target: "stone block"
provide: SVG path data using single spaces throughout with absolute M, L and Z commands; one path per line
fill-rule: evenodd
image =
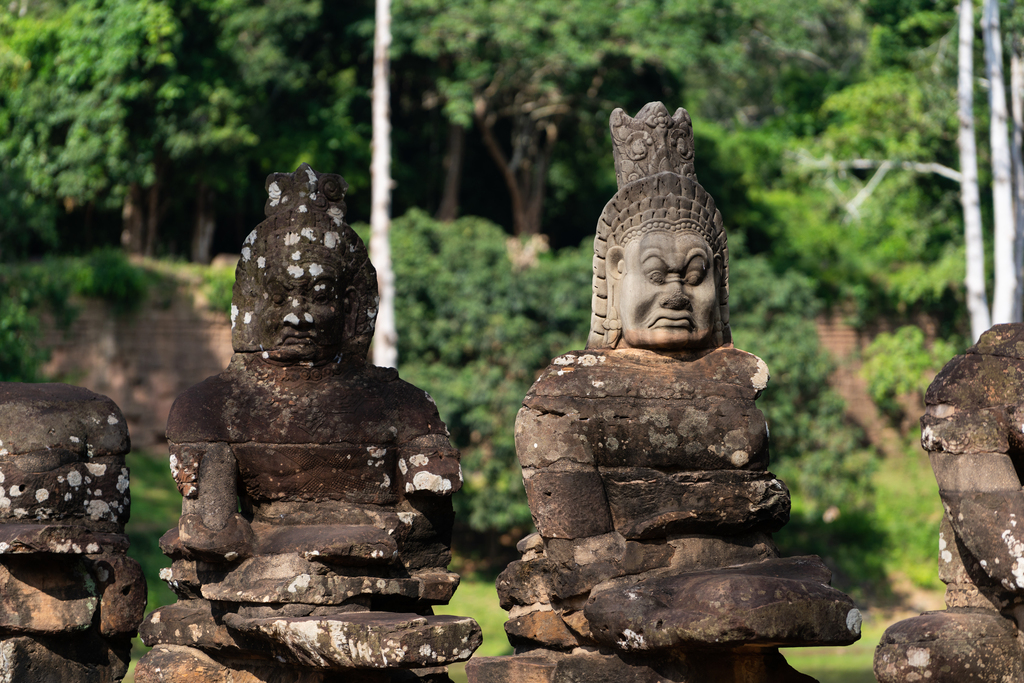
M 1024 494 L 1021 490 L 1009 491 L 970 492 L 939 490 L 948 517 L 954 530 L 964 546 L 979 563 L 988 575 L 1000 583 L 1008 590 L 1018 590 L 1024 587 L 1024 511 Z
M 124 553 L 130 546 L 126 535 L 119 533 L 109 533 L 93 531 L 82 526 L 67 524 L 7 523 L 0 525 L 0 556 L 40 553 L 62 555 L 72 555 L 106 553 Z
M 959 454 L 990 453 L 1008 453 L 1011 447 L 1010 432 L 1020 432 L 1019 425 L 1015 424 L 1007 406 L 997 406 L 992 408 L 980 409 L 970 412 L 960 411 L 946 418 L 939 418 L 926 414 L 921 418 L 922 436 L 922 445 L 927 451 Z
M 860 637 L 860 614 L 848 597 L 827 585 L 831 575 L 818 558 L 804 557 L 771 560 L 743 566 L 643 579 L 632 585 L 614 587 L 593 592 L 584 610 L 594 638 L 600 644 L 625 652 L 722 647 L 844 645 L 854 642 Z
M 436 667 L 467 660 L 483 639 L 479 627 L 472 618 L 451 616 L 424 616 L 383 612 L 354 612 L 336 616 L 258 619 L 250 620 L 229 614 L 224 619 L 230 628 L 263 640 L 273 653 L 291 663 L 315 669 L 370 669 Z
M 547 538 L 579 538 L 603 534 L 612 530 L 612 522 L 601 478 L 596 471 L 582 472 L 557 472 L 535 471 L 531 473 L 524 472 L 524 483 L 534 522 L 541 535 Z
M 70 454 L 67 460 L 84 461 L 95 457 L 128 453 L 130 446 L 127 425 L 119 408 L 110 399 L 83 388 L 62 384 L 38 384 L 0 383 L 0 463 L 20 464 L 24 460 L 23 470 L 33 472 L 45 471 L 68 463 L 60 459 Z
M 992 611 L 950 611 L 930 612 L 893 624 L 884 634 L 874 656 L 874 672 L 880 683 L 900 683 L 917 680 L 938 683 L 987 683 L 995 681 L 1018 681 L 1024 676 L 1024 661 L 1021 657 L 1016 630 L 1012 621 Z
M 113 642 L 99 637 L 92 632 L 80 634 L 64 634 L 52 636 L 25 636 L 0 639 L 0 680 L 16 683 L 113 683 L 122 680 L 127 672 L 130 656 L 131 645 L 128 639 Z
M 297 553 L 309 560 L 341 565 L 362 565 L 389 564 L 397 558 L 398 550 L 396 540 L 384 530 L 365 525 L 322 525 L 280 526 L 261 525 L 253 523 L 252 528 L 256 539 L 257 553 L 263 555 Z
M 134 636 L 143 618 L 148 598 L 146 579 L 138 562 L 120 553 L 86 557 L 85 562 L 95 580 L 100 591 L 99 618 L 100 633 L 105 637 Z
M 777 531 L 788 521 L 790 508 L 789 494 L 784 484 L 769 473 L 731 471 L 667 474 L 657 470 L 637 467 L 612 469 L 602 468 L 601 475 L 616 530 L 628 539 L 640 539 L 684 533 L 705 533 L 734 534 L 752 531 Z
M 579 431 L 577 414 L 561 415 L 524 407 L 519 410 L 515 423 L 515 445 L 522 467 L 545 468 L 564 460 L 575 463 L 593 465 L 594 459 L 589 447 L 589 443 Z
M 952 492 L 996 492 L 1017 491 L 1021 490 L 1021 484 L 1010 456 L 1000 453 L 982 453 L 954 454 L 931 452 L 929 457 L 940 490 Z
M 0 565 L 0 633 L 31 633 L 48 634 L 69 633 L 89 628 L 100 601 L 99 589 L 84 562 L 77 558 L 62 558 L 61 562 L 46 561 L 35 555 L 7 556 Z
M 674 553 L 671 559 L 671 566 L 678 571 L 696 571 L 751 563 L 779 557 L 779 552 L 769 533 L 762 532 L 724 536 L 689 534 L 672 537 L 667 543 Z
M 4 481 L 0 491 L 0 523 L 8 520 L 15 521 L 79 520 L 82 525 L 103 532 L 120 532 L 128 518 L 130 509 L 129 472 L 121 455 L 96 456 L 87 462 L 75 462 L 42 472 L 27 472 L 18 467 L 17 462 L 0 462 L 0 477 Z
M 528 648 L 542 646 L 560 650 L 570 650 L 581 644 L 568 628 L 557 612 L 549 610 L 538 610 L 510 618 L 504 626 L 509 642 L 516 648 L 524 647 Z
M 948 404 L 960 411 L 972 412 L 989 407 L 1005 405 L 1016 405 L 1020 400 L 1020 388 L 1024 383 L 1024 359 L 988 355 L 969 354 L 955 357 L 942 368 L 927 390 L 925 399 L 928 405 Z

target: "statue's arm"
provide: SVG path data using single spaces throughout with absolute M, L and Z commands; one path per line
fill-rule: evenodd
M 252 554 L 252 533 L 248 522 L 238 512 L 238 466 L 229 444 L 222 442 L 170 444 L 171 467 L 178 487 L 183 496 L 182 515 L 178 525 L 180 544 L 192 554 L 207 560 L 232 560 Z

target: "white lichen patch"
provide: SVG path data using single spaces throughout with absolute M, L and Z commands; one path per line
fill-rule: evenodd
M 69 439 L 71 442 L 76 444 L 80 443 L 80 439 L 78 437 L 74 436 L 70 436 Z M 3 443 L 1 442 L 0 442 L 1 445 Z
M 113 414 L 108 415 L 108 416 L 106 420 L 109 425 L 115 425 L 119 423 L 119 419 L 115 416 L 117 415 Z
M 406 462 L 404 458 L 400 459 L 399 458 L 398 467 L 400 471 L 403 475 L 407 473 L 408 469 Z
M 301 213 L 308 213 L 308 209 L 306 205 L 304 204 L 303 204 L 298 207 L 298 211 Z
M 390 477 L 386 474 L 381 475 L 383 478 L 380 487 L 385 489 L 390 487 L 391 482 Z
M 243 323 L 246 324 L 250 324 L 252 320 L 252 312 L 248 311 L 246 311 L 243 318 Z
M 300 251 L 296 251 L 291 254 L 291 259 L 295 261 L 299 261 L 301 258 L 301 253 Z
M 297 244 L 300 240 L 300 236 L 298 233 L 290 232 L 284 236 L 284 244 L 287 246 L 291 246 Z
M 257 264 L 259 268 L 263 269 L 266 265 L 266 261 L 265 257 L 261 256 L 257 258 Z
M 235 304 L 232 304 L 231 307 L 230 317 L 232 325 L 233 330 L 235 326 L 235 322 L 239 312 L 239 310 Z
M 625 629 L 622 635 L 622 639 L 618 640 L 617 644 L 625 650 L 640 650 L 647 649 L 647 645 L 644 638 L 643 634 L 637 633 L 630 629 Z
M 846 620 L 846 624 L 849 631 L 855 634 L 860 634 L 863 619 L 861 612 L 855 608 L 848 613 Z
M 299 318 L 293 313 L 290 313 L 283 318 L 284 322 L 290 323 L 296 326 L 300 322 Z
M 374 446 L 367 446 L 366 449 L 371 458 L 380 459 L 384 457 L 387 453 L 387 449 L 381 448 Z
M 117 480 L 116 488 L 118 492 L 123 494 L 129 487 L 129 472 L 127 468 L 122 468 Z
M 247 236 L 243 241 L 243 244 L 254 244 L 257 238 L 257 230 L 253 229 Z
M 411 512 L 399 512 L 398 515 L 399 519 L 403 524 L 410 525 L 414 522 L 415 514 Z
M 573 365 L 576 360 L 576 356 L 572 354 L 567 354 L 562 356 L 558 357 L 553 360 L 553 364 L 561 366 Z
M 927 667 L 930 663 L 930 652 L 927 648 L 911 647 L 907 649 L 907 661 L 909 665 L 918 668 Z
M 92 463 L 87 463 L 85 466 L 89 473 L 96 477 L 103 476 L 106 472 L 107 467 L 106 464 Z
M 24 491 L 25 487 L 16 485 L 10 487 L 9 494 L 11 498 L 19 497 Z
M 72 470 L 68 472 L 67 477 L 68 484 L 75 488 L 79 487 L 82 483 L 82 475 L 76 470 Z
M 311 276 L 316 277 L 323 273 L 323 268 L 320 264 L 314 263 L 308 266 L 308 270 Z
M 44 502 L 49 499 L 50 492 L 44 488 L 36 489 L 35 496 L 36 500 L 40 503 Z
M 410 457 L 409 461 L 412 467 L 421 467 L 426 466 L 429 462 L 429 458 L 424 454 L 417 454 Z
M 293 593 L 305 592 L 309 585 L 311 576 L 308 574 L 302 574 L 297 576 L 287 588 L 288 592 Z
M 587 367 L 593 366 L 597 364 L 597 357 L 591 354 L 585 354 L 577 359 L 577 365 L 581 365 Z
M 745 451 L 735 450 L 729 458 L 732 465 L 736 467 L 741 467 L 749 462 L 749 454 Z
M 303 268 L 295 265 L 288 266 L 287 272 L 294 278 L 299 278 L 303 276 L 304 272 Z
M 305 314 L 304 312 L 304 320 L 308 323 L 312 323 L 315 321 L 310 313 L 306 312 Z
M 93 499 L 86 504 L 86 511 L 90 518 L 94 520 L 98 520 L 108 516 L 113 518 L 109 505 L 106 501 Z
M 758 358 L 757 361 L 757 368 L 755 373 L 751 378 L 751 384 L 753 388 L 759 391 L 765 388 L 770 378 L 769 370 L 767 365 L 762 359 Z
M 270 199 L 270 203 L 272 207 L 276 207 L 280 203 L 281 197 L 281 190 L 279 186 L 276 182 L 272 182 L 268 188 L 268 194 Z
M 327 211 L 327 213 L 331 218 L 334 225 L 339 226 L 342 224 L 343 218 L 343 212 L 339 208 L 335 206 L 331 206 Z M 328 247 L 333 248 L 334 244 L 330 244 Z
M 428 491 L 439 494 L 452 491 L 452 485 L 450 481 L 438 475 L 424 471 L 420 471 L 414 476 L 412 482 L 414 490 L 419 491 Z
M 241 249 L 241 255 L 244 262 L 248 262 L 251 258 L 252 253 L 250 247 L 246 246 Z

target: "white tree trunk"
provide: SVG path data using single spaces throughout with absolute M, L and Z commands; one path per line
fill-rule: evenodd
M 992 313 L 992 322 L 997 323 L 1014 322 L 1013 317 L 1017 289 L 1016 254 L 1016 233 L 1013 207 L 1007 109 L 1004 83 L 1002 41 L 1000 29 L 998 0 L 984 0 L 982 29 L 985 45 L 986 72 L 990 83 L 989 97 L 991 113 L 990 131 L 993 184 L 993 211 L 995 228 L 994 249 L 995 284 Z
M 370 256 L 377 273 L 380 300 L 373 343 L 372 360 L 375 365 L 383 367 L 398 367 L 397 334 L 394 308 L 395 290 L 389 238 L 391 195 L 391 155 L 389 109 L 389 50 L 391 42 L 390 18 L 390 0 L 376 0 L 372 104 L 371 221 Z
M 976 341 L 991 325 L 985 286 L 985 275 L 984 252 L 978 183 L 977 156 L 973 110 L 973 6 L 971 0 L 960 0 L 958 85 L 959 121 L 958 143 L 961 169 L 961 199 L 964 216 L 966 263 L 966 302 L 971 323 L 972 340 Z
M 1010 37 L 1011 51 L 1011 107 L 1013 118 L 1013 143 L 1011 147 L 1014 179 L 1015 240 L 1015 270 L 1017 277 L 1017 286 L 1014 298 L 1014 321 L 1024 320 L 1024 157 L 1022 157 L 1022 146 L 1024 146 L 1024 56 L 1021 52 L 1020 36 L 1014 32 Z

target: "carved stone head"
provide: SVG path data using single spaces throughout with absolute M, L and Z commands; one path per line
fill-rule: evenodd
M 294 173 L 273 173 L 265 180 L 269 196 L 265 208 L 267 218 L 246 237 L 236 272 L 231 312 L 233 349 L 241 353 L 261 353 L 266 359 L 284 363 L 319 363 L 334 360 L 365 360 L 373 332 L 378 303 L 376 275 L 362 241 L 344 220 L 346 183 L 338 174 L 319 174 L 303 163 Z
M 691 119 L 681 107 L 671 117 L 662 103 L 649 103 L 632 119 L 618 108 L 610 116 L 619 190 L 602 212 L 595 241 L 593 313 L 588 348 L 636 348 L 675 351 L 714 348 L 730 342 L 728 303 L 728 250 L 721 216 L 708 192 L 697 182 L 693 166 L 693 140 Z

